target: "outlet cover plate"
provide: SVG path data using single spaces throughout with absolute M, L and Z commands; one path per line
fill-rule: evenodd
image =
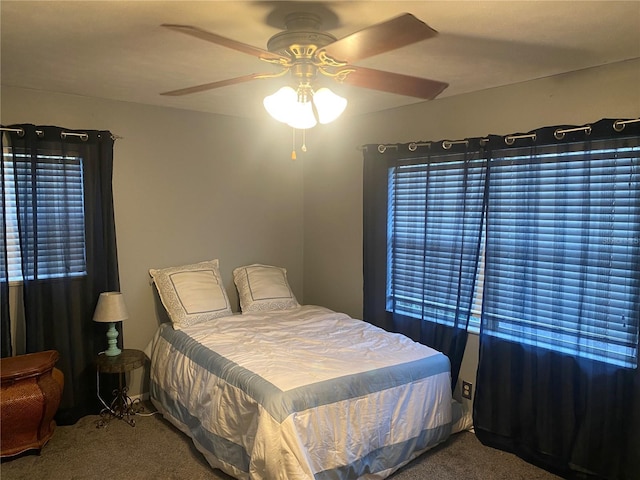
M 461 394 L 463 398 L 471 400 L 472 396 L 472 384 L 468 382 L 464 381 L 462 383 L 462 390 Z

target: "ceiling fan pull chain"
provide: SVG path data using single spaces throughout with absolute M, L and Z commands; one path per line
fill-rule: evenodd
M 292 149 L 291 160 L 296 160 L 297 157 L 295 149 L 295 128 L 292 128 L 293 135 L 292 136 Z
M 301 149 L 304 153 L 305 152 L 307 151 L 306 142 L 306 129 L 303 129 L 302 132 L 302 144 Z

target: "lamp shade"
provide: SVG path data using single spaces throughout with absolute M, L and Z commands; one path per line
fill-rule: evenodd
M 347 100 L 344 98 L 336 94 L 326 87 L 322 87 L 315 92 L 313 97 L 313 101 L 317 109 L 319 122 L 323 124 L 326 124 L 331 122 L 338 118 L 344 111 L 347 105 Z
M 290 110 L 290 115 L 288 120 L 286 123 L 290 126 L 297 129 L 308 129 L 314 127 L 317 123 L 316 119 L 314 115 L 311 101 L 302 102 L 297 100 Z
M 288 86 L 286 86 L 281 88 L 273 94 L 264 98 L 263 103 L 266 110 L 274 119 L 284 123 L 288 123 L 290 118 L 291 112 L 297 102 L 297 94 L 295 90 Z
M 323 124 L 330 123 L 339 117 L 344 111 L 347 105 L 347 100 L 325 87 L 320 88 L 314 93 L 308 85 L 301 85 L 297 91 L 288 86 L 283 87 L 273 94 L 264 98 L 263 103 L 266 110 L 273 118 L 296 129 L 308 129 L 314 127 L 318 121 Z
M 124 297 L 121 292 L 104 292 L 100 294 L 93 318 L 93 321 L 100 322 L 117 322 L 125 320 L 128 318 L 128 314 L 124 299 Z
M 300 95 L 292 87 L 286 86 L 281 88 L 273 94 L 264 98 L 263 103 L 266 110 L 273 118 L 294 128 L 299 129 L 307 129 L 311 128 L 317 124 L 313 111 L 312 104 L 305 95 Z

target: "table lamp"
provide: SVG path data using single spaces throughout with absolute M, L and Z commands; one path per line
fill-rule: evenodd
M 105 323 L 109 323 L 109 327 L 107 332 L 108 344 L 108 349 L 103 353 L 108 356 L 116 356 L 122 352 L 117 346 L 117 342 L 118 332 L 115 327 L 115 323 L 127 319 L 128 315 L 122 292 L 104 292 L 100 294 L 93 318 L 93 321 Z

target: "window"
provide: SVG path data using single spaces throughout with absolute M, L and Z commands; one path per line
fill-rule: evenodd
M 640 251 L 640 168 L 638 164 L 640 148 L 624 146 L 611 149 L 612 140 L 606 140 L 607 146 L 594 140 L 589 151 L 573 151 L 569 148 L 538 148 L 534 154 L 517 149 L 501 152 L 491 163 L 487 232 L 484 311 L 487 334 L 627 367 L 636 367 L 638 351 L 638 274 Z
M 483 213 L 485 160 L 468 160 L 462 155 L 451 154 L 390 168 L 388 172 L 387 310 L 413 318 L 422 318 L 445 325 L 466 325 L 474 302 Z M 469 322 L 479 325 L 479 314 Z
M 395 166 L 388 169 L 387 311 L 448 325 L 470 312 L 469 331 L 478 332 L 482 311 L 485 333 L 507 339 L 626 367 L 637 366 L 638 350 L 640 287 L 637 273 L 640 263 L 640 147 L 628 144 L 626 140 L 593 140 L 588 151 L 580 150 L 584 143 L 536 147 L 535 151 L 517 148 L 492 151 L 485 212 L 484 160 L 475 160 L 466 172 L 455 158 L 443 158 L 441 162 L 426 162 Z M 471 213 L 472 220 L 462 220 L 462 212 Z M 478 231 L 486 222 L 486 230 L 479 236 Z
M 39 154 L 36 162 L 32 163 L 25 154 L 4 149 L 3 162 L 4 201 L 7 208 L 7 220 L 8 281 L 23 281 L 21 263 L 28 262 L 29 279 L 39 279 L 82 275 L 86 274 L 83 176 L 82 159 L 71 155 L 66 156 Z M 34 253 L 23 259 L 18 230 L 19 223 L 25 233 L 27 242 L 35 244 Z M 37 206 L 37 218 L 33 218 L 33 205 Z

